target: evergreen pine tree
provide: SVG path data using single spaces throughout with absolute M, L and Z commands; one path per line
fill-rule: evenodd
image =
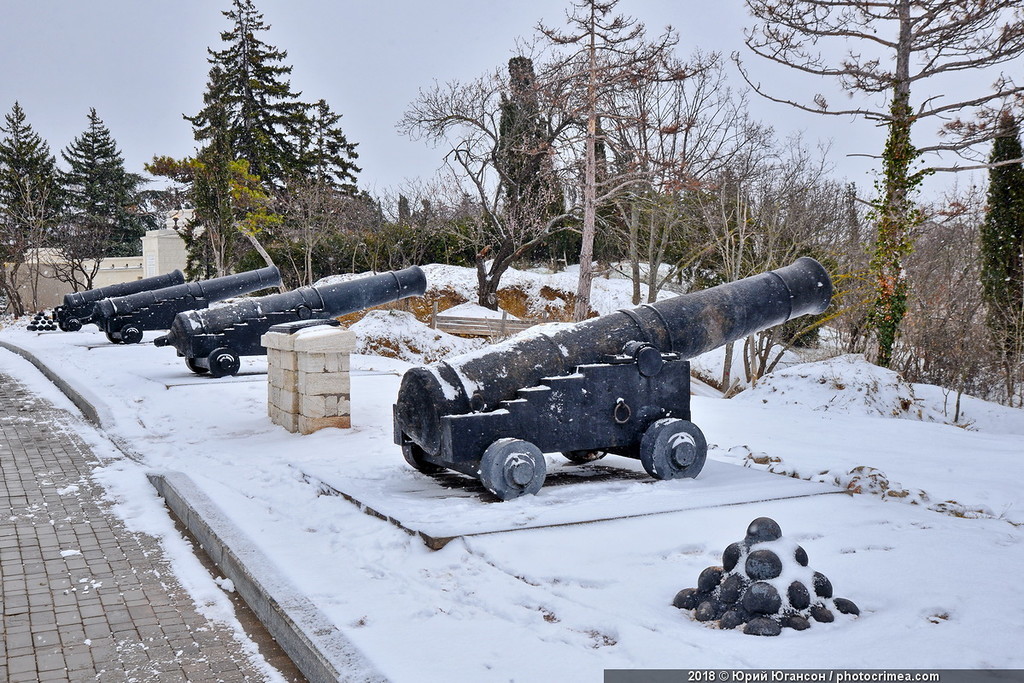
M 235 229 L 231 195 L 231 164 L 235 159 L 229 99 L 225 94 L 230 87 L 229 78 L 223 69 L 215 64 L 210 73 L 210 85 L 204 97 L 207 138 L 207 143 L 192 163 L 193 179 L 192 191 L 197 223 L 204 227 L 205 247 L 190 253 L 193 269 L 211 270 L 215 276 L 224 276 L 233 268 L 239 236 Z M 201 253 L 212 257 L 212 263 L 198 263 Z
M 60 194 L 58 190 L 56 162 L 47 142 L 42 139 L 26 121 L 26 114 L 16 101 L 11 112 L 5 116 L 5 124 L 0 127 L 0 131 L 4 136 L 0 141 L 0 207 L 6 224 L 11 225 L 17 230 L 26 231 L 33 222 L 41 217 L 51 224 L 58 214 L 60 205 Z
M 126 172 L 122 155 L 108 129 L 92 107 L 88 115 L 88 128 L 60 153 L 70 169 L 62 175 L 69 220 L 81 228 L 106 234 L 104 253 L 95 257 L 136 255 L 141 253 L 141 239 L 151 221 L 139 211 L 139 188 L 145 182 L 141 175 Z
M 988 322 L 1003 353 L 1013 353 L 1015 336 L 1021 333 L 1022 317 L 1024 313 L 1024 170 L 1020 162 L 992 167 L 989 171 L 989 185 L 986 217 L 981 232 L 982 269 L 981 274 L 983 293 L 989 308 Z M 1020 136 L 1019 124 L 1008 111 L 1001 116 L 999 135 L 995 138 L 990 158 L 992 164 L 1024 157 Z
M 18 271 L 28 250 L 44 246 L 60 216 L 61 196 L 55 159 L 47 143 L 32 129 L 20 104 L 16 102 L 0 128 L 0 286 L 13 312 L 18 316 L 26 312 L 18 288 Z
M 310 106 L 307 121 L 299 136 L 300 160 L 297 171 L 319 184 L 330 186 L 349 193 L 355 193 L 355 175 L 361 170 L 353 164 L 358 155 L 355 151 L 356 144 L 348 142 L 339 125 L 341 115 L 333 112 L 325 100 L 322 99 Z
M 193 124 L 196 140 L 203 142 L 209 141 L 216 134 L 211 120 L 213 106 L 224 106 L 228 114 L 228 128 L 231 134 L 231 147 L 236 157 L 248 161 L 251 172 L 270 185 L 281 185 L 288 176 L 295 173 L 299 157 L 295 141 L 307 123 L 306 106 L 298 99 L 300 94 L 292 91 L 288 78 L 293 68 L 284 64 L 288 53 L 266 43 L 258 37 L 269 28 L 251 0 L 232 0 L 232 9 L 223 13 L 233 24 L 233 28 L 220 34 L 226 47 L 219 51 L 210 50 L 211 76 L 203 110 L 194 116 L 184 117 Z M 215 69 L 219 69 L 220 84 L 213 84 Z M 216 91 L 220 102 L 214 103 L 209 96 Z

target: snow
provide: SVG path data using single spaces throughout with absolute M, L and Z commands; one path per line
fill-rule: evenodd
M 389 356 L 415 364 L 430 363 L 448 356 L 461 354 L 484 347 L 487 343 L 481 339 L 468 339 L 455 336 L 419 323 L 411 313 L 395 310 L 375 310 L 369 312 L 360 320 L 348 328 L 357 334 L 356 352 L 364 354 L 378 354 L 385 350 Z
M 634 461 L 611 456 L 583 468 L 568 466 L 558 454 L 547 454 L 549 475 L 604 466 L 624 475 L 542 488 L 539 494 L 501 503 L 485 503 L 469 489 L 446 489 L 408 466 L 392 439 L 392 409 L 402 373 L 414 363 L 482 347 L 424 327 L 402 312 L 374 312 L 352 327 L 364 346 L 352 360 L 353 428 L 300 436 L 273 425 L 266 416 L 266 358 L 244 357 L 239 376 L 217 380 L 192 375 L 169 348 L 110 345 L 90 326 L 78 333 L 28 333 L 20 322 L 0 330 L 0 339 L 28 349 L 101 404 L 102 429 L 79 428 L 103 461 L 95 476 L 129 527 L 158 537 L 182 582 L 205 612 L 230 623 L 229 581 L 208 575 L 171 522 L 144 474 L 153 471 L 184 471 L 389 679 L 397 681 L 598 680 L 607 668 L 1024 668 L 1024 597 L 1015 568 L 1024 564 L 1024 413 L 964 396 L 960 424 L 952 424 L 953 397 L 934 387 L 909 384 L 855 356 L 787 367 L 728 401 L 703 390 L 692 400 L 693 418 L 709 441 L 709 464 L 698 479 L 655 482 Z M 778 520 L 787 543 L 801 545 L 840 595 L 854 601 L 863 613 L 769 639 L 711 628 L 670 605 L 677 590 L 693 586 L 704 567 L 721 564 L 721 552 L 761 515 Z M 433 552 L 418 538 L 316 485 L 318 481 L 357 492 L 395 518 L 458 537 Z M 0 368 L 67 411 L 76 409 L 27 363 L 0 350 Z M 402 359 L 371 355 L 365 339 L 401 339 Z M 598 305 L 620 308 L 629 283 L 595 290 Z M 473 280 L 444 266 L 427 266 L 430 283 L 448 277 L 462 289 Z M 502 281 L 550 282 L 558 277 L 511 272 Z
M 493 310 L 471 302 L 467 302 L 444 310 L 438 316 L 447 317 L 464 317 L 486 319 L 501 319 L 504 317 L 510 320 L 519 320 L 516 317 L 501 310 Z

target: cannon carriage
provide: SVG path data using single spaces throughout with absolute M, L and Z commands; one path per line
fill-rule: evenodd
M 104 299 L 97 302 L 87 322 L 96 324 L 112 343 L 134 344 L 140 342 L 145 330 L 168 330 L 176 315 L 184 311 L 204 309 L 214 302 L 281 285 L 280 271 L 274 265 L 265 268 L 154 290 L 150 290 L 124 296 Z
M 561 453 L 574 462 L 585 462 L 609 453 L 639 459 L 647 472 L 658 480 L 697 476 L 706 460 L 707 443 L 700 429 L 690 421 L 689 359 L 722 345 L 802 315 L 822 313 L 831 302 L 832 286 L 828 275 L 817 261 L 804 257 L 786 267 L 724 285 L 592 319 L 551 333 L 539 328 L 488 350 L 409 370 L 403 378 L 394 410 L 394 438 L 410 465 L 428 474 L 450 469 L 479 479 L 486 488 L 503 500 L 538 492 L 546 475 L 545 453 Z
M 240 369 L 240 357 L 267 355 L 260 338 L 274 325 L 301 320 L 334 318 L 407 297 L 422 295 L 426 288 L 425 275 L 419 267 L 413 267 L 328 285 L 301 287 L 290 292 L 253 298 L 206 310 L 189 311 L 176 316 L 167 334 L 154 340 L 157 346 L 173 346 L 192 372 L 217 377 L 233 375 Z

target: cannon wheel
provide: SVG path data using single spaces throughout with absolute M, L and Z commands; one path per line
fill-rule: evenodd
M 673 418 L 666 418 L 654 422 L 643 435 L 640 446 L 640 460 L 645 470 L 652 476 L 658 479 L 694 478 L 700 472 L 706 460 L 707 448 L 706 440 L 701 430 L 689 421 Z
M 106 331 L 105 334 L 106 337 L 111 343 L 118 344 L 122 343 L 122 340 L 118 337 L 113 336 L 114 333 L 110 331 Z
M 425 474 L 436 474 L 445 470 L 445 468 L 426 461 L 424 457 L 426 453 L 420 446 L 403 435 L 402 452 L 407 463 L 417 470 Z
M 58 326 L 62 331 L 69 332 L 75 332 L 82 329 L 82 322 L 77 318 L 71 318 L 57 322 Z
M 236 374 L 240 367 L 240 360 L 237 354 L 227 347 L 220 347 L 213 350 L 208 357 L 209 373 L 211 377 L 222 377 Z
M 143 333 L 141 329 L 133 325 L 128 325 L 121 328 L 120 332 L 122 344 L 137 344 L 143 339 Z
M 572 463 L 580 465 L 596 461 L 602 458 L 607 454 L 603 451 L 595 450 L 576 450 L 563 452 L 562 455 Z
M 541 451 L 533 444 L 523 440 L 511 438 L 496 439 L 482 454 L 478 472 L 481 483 L 490 491 L 503 500 L 509 500 L 527 494 L 536 494 L 543 485 L 546 474 L 546 461 Z
M 185 362 L 186 366 L 195 374 L 206 374 L 210 371 L 208 368 L 197 365 L 194 358 L 186 357 Z

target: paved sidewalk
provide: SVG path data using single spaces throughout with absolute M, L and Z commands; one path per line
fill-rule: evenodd
M 264 681 L 269 676 L 252 662 L 230 627 L 199 616 L 191 598 L 178 584 L 154 539 L 127 531 L 122 522 L 104 509 L 103 492 L 89 474 L 99 461 L 74 432 L 72 417 L 36 396 L 16 381 L 0 372 L 0 609 L 3 619 L 0 635 L 0 681 Z

